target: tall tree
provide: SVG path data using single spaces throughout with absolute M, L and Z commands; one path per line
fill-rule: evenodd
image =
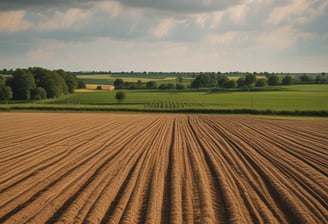
M 290 75 L 286 75 L 282 80 L 282 84 L 285 85 L 292 85 L 293 83 L 293 79 Z
M 267 85 L 267 83 L 266 79 L 259 79 L 258 81 L 257 79 L 255 86 L 258 87 L 263 87 Z
M 155 81 L 150 81 L 146 83 L 146 88 L 149 89 L 156 89 L 157 87 L 157 82 Z
M 124 83 L 123 79 L 119 79 L 121 78 L 117 79 L 114 81 L 114 83 L 115 89 L 119 89 L 123 88 L 124 84 Z
M 256 75 L 254 74 L 248 74 L 247 76 L 246 74 L 245 80 L 245 84 L 249 87 L 253 85 L 254 83 L 255 85 L 256 79 Z
M 56 70 L 55 72 L 64 78 L 66 85 L 67 85 L 68 93 L 74 93 L 75 90 L 78 86 L 78 81 L 76 77 L 76 76 L 73 75 L 68 73 L 61 69 L 60 70 Z
M 8 80 L 8 82 L 13 92 L 13 98 L 17 100 L 27 100 L 31 99 L 31 89 L 35 88 L 36 87 L 34 78 L 30 71 L 29 71 L 25 69 L 16 69 L 13 74 L 13 75 L 12 79 Z
M 276 75 L 272 75 L 268 77 L 268 85 L 270 86 L 274 86 L 279 85 L 280 81 L 278 76 Z
M 246 86 L 245 82 L 245 78 L 244 77 L 240 77 L 237 81 L 237 86 L 238 88 L 242 88 Z
M 219 76 L 218 79 L 218 86 L 222 88 L 223 88 L 225 83 L 229 81 L 228 77 L 226 76 Z
M 64 74 L 60 75 L 61 72 L 51 71 L 41 68 L 33 68 L 29 69 L 31 70 L 34 76 L 36 81 L 36 85 L 45 89 L 48 98 L 53 98 L 60 97 L 65 94 L 69 92 L 67 85 L 65 81 Z
M 37 87 L 33 89 L 31 89 L 31 99 L 36 100 L 46 99 L 47 98 L 47 94 L 45 90 L 41 87 Z
M 1 78 L 3 77 L 1 75 L 0 77 L 0 100 L 4 100 L 6 101 L 12 99 L 13 95 L 13 94 L 12 90 L 10 86 L 5 86 L 5 80 Z
M 205 87 L 216 86 L 216 80 L 214 75 L 205 74 L 201 74 L 197 76 L 196 77 L 192 82 L 191 84 L 191 88 L 198 88 Z

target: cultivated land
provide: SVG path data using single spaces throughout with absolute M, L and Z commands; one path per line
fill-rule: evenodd
M 0 128 L 0 223 L 50 223 L 57 222 L 74 223 L 263 223 L 328 223 L 328 162 L 328 120 L 274 120 L 241 116 L 154 114 L 131 114 L 7 113 L 0 113 Z
M 328 116 L 328 84 L 323 85 L 297 85 L 269 88 L 264 91 L 239 91 L 209 92 L 208 90 L 196 91 L 192 91 L 188 90 L 184 91 L 134 90 L 124 90 L 128 96 L 123 102 L 119 103 L 115 100 L 116 91 L 80 90 L 74 93 L 61 98 L 44 100 L 31 102 L 17 102 L 13 101 L 7 104 L 3 101 L 0 105 L 0 110 L 50 110 L 95 111 L 117 111 L 172 112 L 213 113 L 237 113 L 295 115 L 320 116 Z

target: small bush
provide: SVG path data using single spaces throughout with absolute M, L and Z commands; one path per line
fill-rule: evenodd
M 125 92 L 120 91 L 116 93 L 115 97 L 116 99 L 119 103 L 123 101 L 124 99 L 125 101 L 126 96 Z
M 271 75 L 270 77 L 269 75 L 268 81 L 268 85 L 271 86 L 275 86 L 280 84 L 280 81 L 278 76 L 276 75 Z
M 44 88 L 40 87 L 36 87 L 36 88 L 31 89 L 31 99 L 34 100 L 38 100 L 45 99 L 47 98 L 47 94 Z
M 136 84 L 131 84 L 128 89 L 130 90 L 134 90 L 138 88 L 137 87 Z
M 182 84 L 178 83 L 176 85 L 176 89 L 179 90 L 184 90 L 185 88 L 186 87 Z
M 267 85 L 267 83 L 265 79 L 259 79 L 258 81 L 257 79 L 255 86 L 258 87 L 263 87 Z
M 0 100 L 4 100 L 6 101 L 12 99 L 13 95 L 12 89 L 8 86 L 0 86 Z
M 234 88 L 236 85 L 236 81 L 234 80 L 230 80 L 226 81 L 223 85 L 224 88 Z
M 288 75 L 284 77 L 282 81 L 282 84 L 285 85 L 292 85 L 293 83 L 293 78 L 290 76 Z

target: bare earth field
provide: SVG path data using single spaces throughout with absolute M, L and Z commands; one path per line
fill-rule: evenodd
M 7 113 L 0 113 L 0 223 L 195 223 L 328 223 L 328 120 L 278 120 L 240 116 L 152 114 L 133 114 Z

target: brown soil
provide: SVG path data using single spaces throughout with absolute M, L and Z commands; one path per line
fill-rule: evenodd
M 0 113 L 0 223 L 139 223 L 328 223 L 328 121 L 274 120 L 241 116 L 198 115 L 128 114 L 104 114 Z

